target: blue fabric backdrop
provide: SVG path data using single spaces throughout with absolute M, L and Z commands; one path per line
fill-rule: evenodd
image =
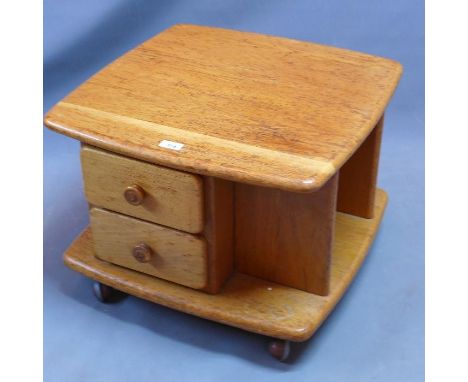
M 251 381 L 423 381 L 424 328 L 424 2 L 420 0 L 267 1 L 239 0 L 210 1 L 44 0 L 44 112 L 98 70 L 131 48 L 175 23 L 195 23 L 270 34 L 343 47 L 396 59 L 404 65 L 404 76 L 387 112 L 378 185 L 390 194 L 390 202 L 380 231 L 368 259 L 348 293 L 328 320 L 311 341 L 297 346 L 290 363 L 282 364 L 270 358 L 265 349 L 267 338 L 187 315 L 131 297 L 113 305 L 103 305 L 96 301 L 91 292 L 91 281 L 67 269 L 62 262 L 62 253 L 87 223 L 87 204 L 84 198 L 80 171 L 78 142 L 48 131 L 44 132 L 44 362 L 46 381 Z

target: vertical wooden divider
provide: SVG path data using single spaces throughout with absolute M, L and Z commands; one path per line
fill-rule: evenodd
M 337 207 L 338 211 L 366 218 L 374 218 L 374 213 L 375 195 L 382 133 L 384 120 L 384 116 L 382 116 L 378 123 L 367 138 L 357 150 L 342 167 L 340 171 L 339 182 Z
M 205 222 L 204 235 L 208 248 L 208 283 L 205 291 L 212 293 L 218 293 L 233 271 L 233 250 L 234 246 L 233 239 L 233 225 L 234 221 L 233 212 L 233 192 L 234 186 L 232 182 L 212 177 L 204 177 Z
M 335 220 L 338 176 L 334 175 L 319 191 L 311 193 L 294 193 L 271 188 L 235 183 L 235 268 L 240 272 L 320 295 L 327 295 L 329 291 L 330 268 Z

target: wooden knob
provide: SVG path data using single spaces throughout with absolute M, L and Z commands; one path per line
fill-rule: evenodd
M 124 192 L 124 196 L 127 202 L 133 205 L 140 205 L 143 201 L 145 196 L 145 192 L 142 187 L 141 187 L 137 185 L 133 185 L 128 187 L 127 187 Z
M 150 246 L 145 243 L 140 243 L 134 247 L 132 253 L 134 257 L 138 262 L 145 263 L 150 261 L 153 254 L 153 252 Z

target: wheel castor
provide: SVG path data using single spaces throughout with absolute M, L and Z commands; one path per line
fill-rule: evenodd
M 278 339 L 274 339 L 269 343 L 268 350 L 271 355 L 277 359 L 281 361 L 285 361 L 288 357 L 290 353 L 290 341 Z
M 95 282 L 93 285 L 93 291 L 95 295 L 98 300 L 104 303 L 109 302 L 112 297 L 114 294 L 115 290 L 111 287 L 106 285 L 99 282 Z

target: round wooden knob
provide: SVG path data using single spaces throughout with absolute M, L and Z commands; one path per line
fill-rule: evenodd
M 127 187 L 124 192 L 124 196 L 127 202 L 133 205 L 140 205 L 143 201 L 145 196 L 145 192 L 142 187 L 141 187 L 137 185 L 133 185 L 128 187 Z
M 132 253 L 134 257 L 138 262 L 145 263 L 150 261 L 153 254 L 151 247 L 144 243 L 140 243 L 134 247 Z

